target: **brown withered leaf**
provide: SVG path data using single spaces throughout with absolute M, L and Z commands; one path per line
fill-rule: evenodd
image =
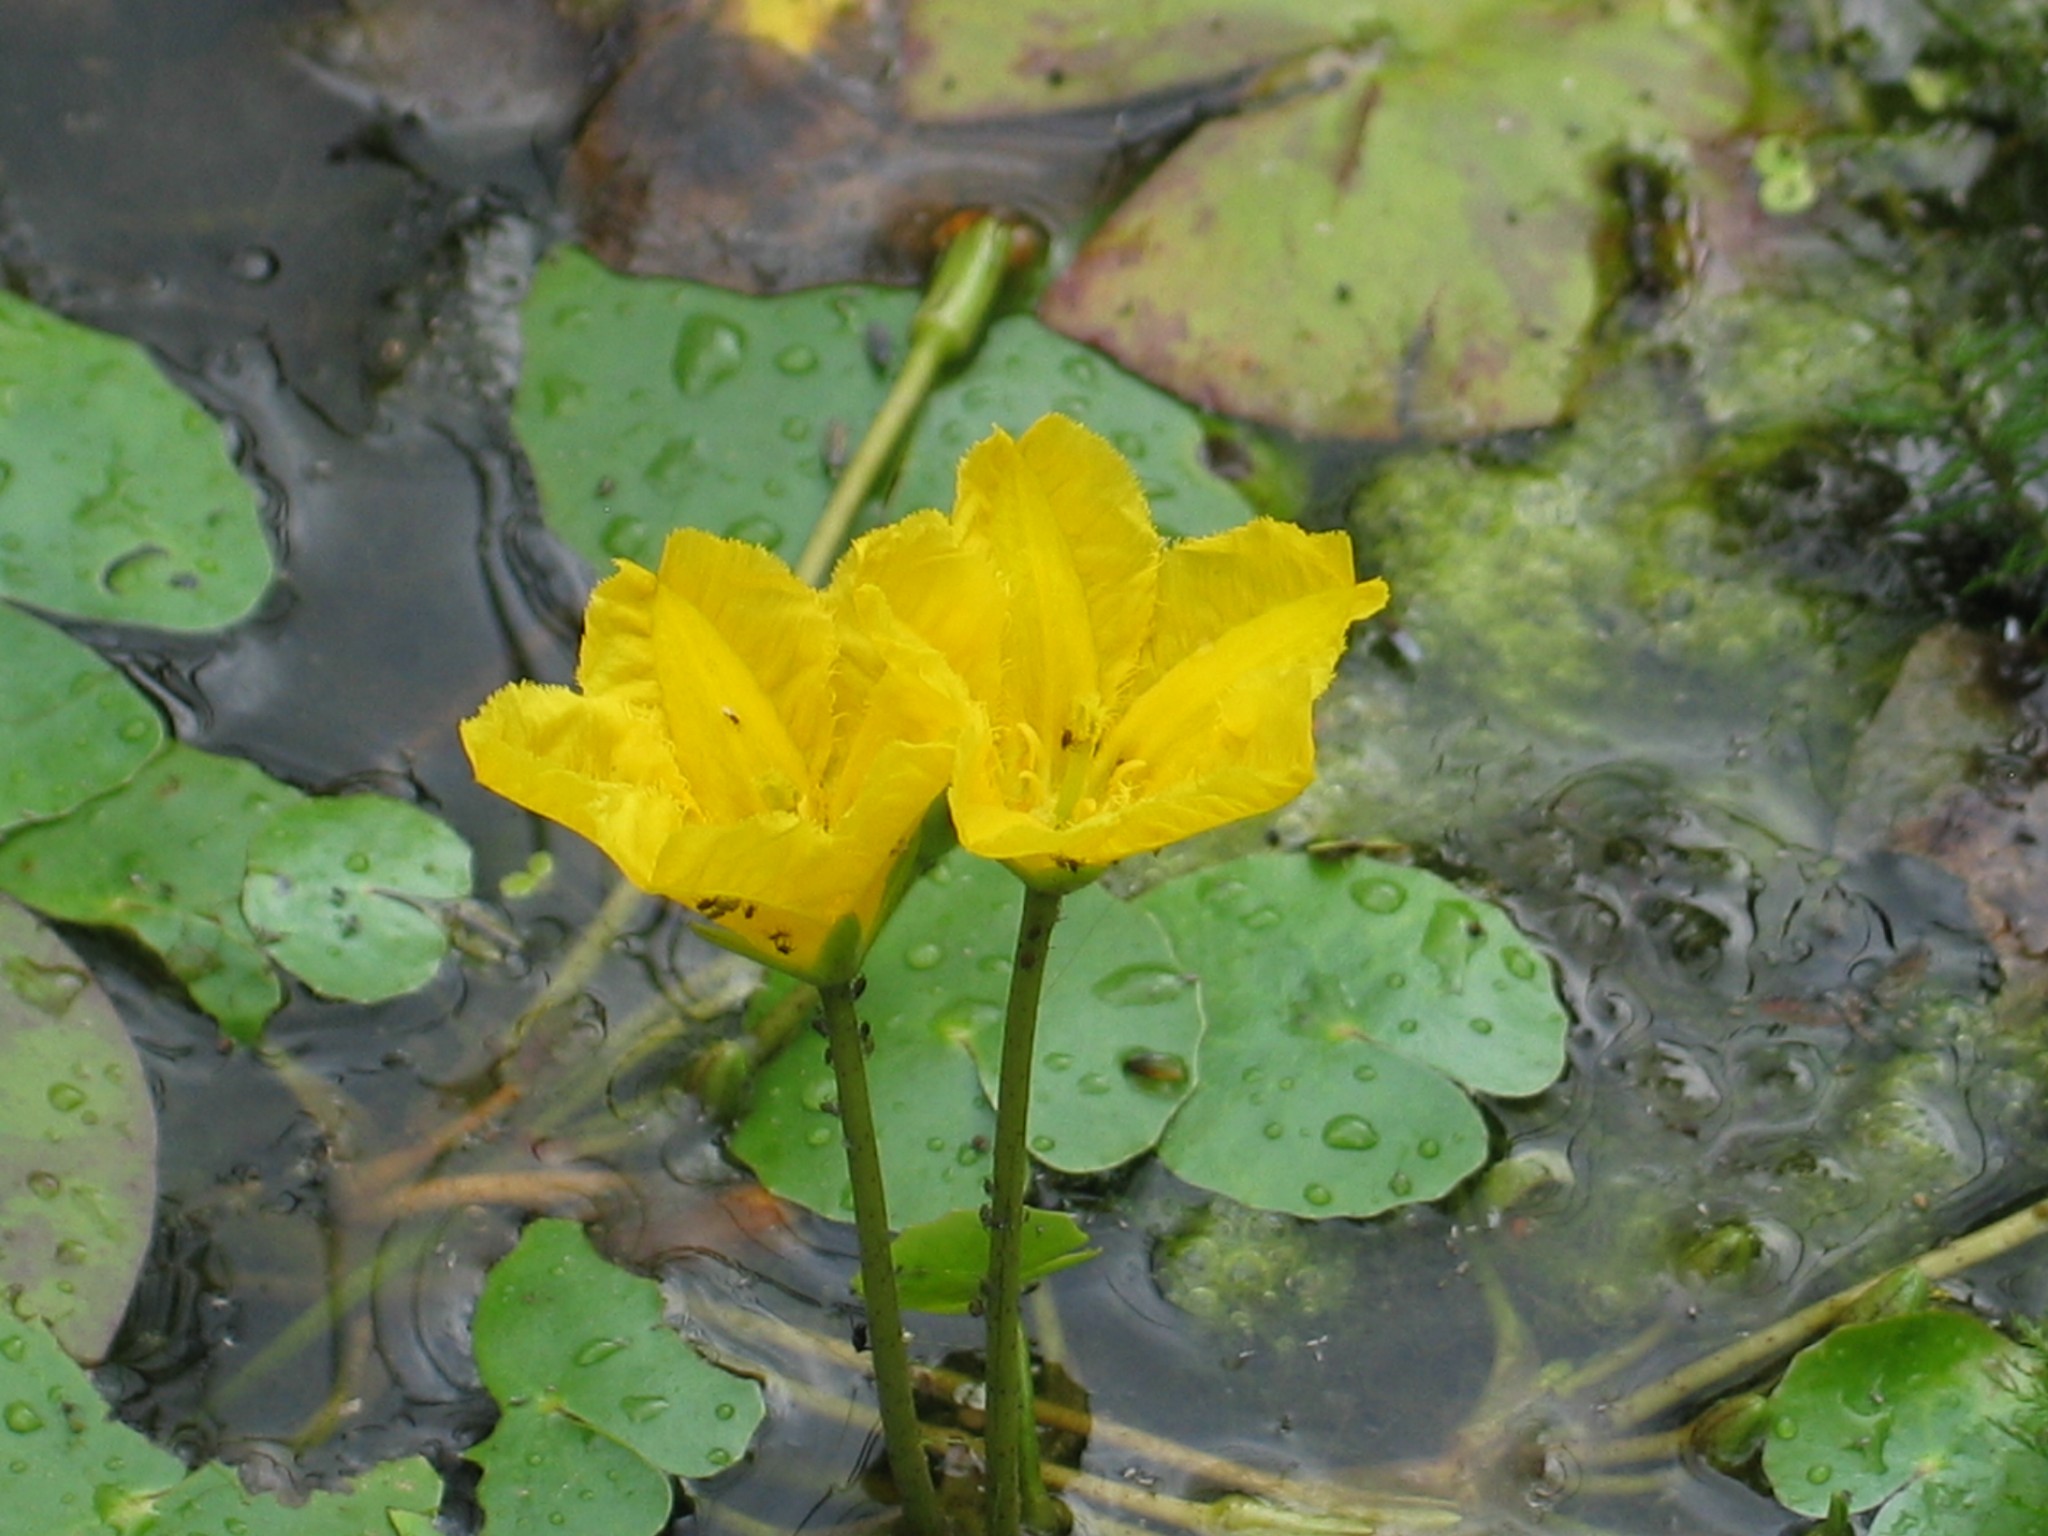
M 760 38 L 736 34 L 695 8 L 646 25 L 637 48 L 584 126 L 567 173 L 567 191 L 587 245 L 610 266 L 631 273 L 685 277 L 758 294 L 852 280 L 906 285 L 924 279 L 936 227 L 961 207 L 1004 209 L 1056 229 L 1068 225 L 1131 176 L 1164 136 L 1193 122 L 1203 103 L 1193 98 L 1028 123 L 912 124 L 897 115 L 886 80 L 889 64 L 873 31 L 853 12 L 827 29 L 816 53 L 799 56 Z

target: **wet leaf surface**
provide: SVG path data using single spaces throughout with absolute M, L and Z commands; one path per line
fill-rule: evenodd
M 1515 1098 L 1545 1089 L 1563 1068 L 1567 1016 L 1557 997 L 1548 963 L 1498 909 L 1427 873 L 1371 860 L 1329 861 L 1275 854 L 1241 859 L 1149 892 L 1139 903 L 1165 926 L 1183 963 L 1199 974 L 1206 1027 L 1198 1085 L 1169 1128 L 1159 1154 L 1179 1176 L 1258 1208 L 1309 1217 L 1361 1216 L 1441 1196 L 1485 1162 L 1487 1131 L 1466 1090 Z
M 125 1311 L 129 1293 L 149 1243 L 156 1196 L 156 1122 L 147 1078 L 123 1023 L 81 960 L 23 909 L 0 899 L 0 1290 L 11 1296 L 15 1316 L 42 1319 L 72 1357 L 92 1364 L 104 1356 Z
M 250 839 L 266 820 L 303 797 L 252 765 L 174 744 L 127 784 L 61 821 L 27 829 L 0 845 L 0 887 L 51 917 L 124 929 L 153 949 L 194 998 L 234 1038 L 253 1041 L 283 996 L 272 967 L 239 910 Z
M 415 1457 L 385 1462 L 362 1475 L 349 1492 L 317 1491 L 296 1507 L 246 1490 L 233 1470 L 213 1461 L 188 1474 L 182 1462 L 129 1427 L 113 1421 L 92 1382 L 43 1329 L 10 1317 L 0 1323 L 0 1412 L 8 1452 L 0 1457 L 0 1501 L 15 1529 L 44 1536 L 100 1536 L 115 1530 L 148 1530 L 152 1536 L 358 1536 L 387 1529 L 400 1512 L 430 1518 L 441 1502 L 441 1479 L 425 1460 Z
M 449 946 L 440 904 L 470 894 L 470 848 L 446 824 L 417 807 L 393 799 L 366 795 L 298 801 L 267 820 L 250 842 L 240 909 L 270 956 L 324 995 L 362 1002 L 378 1001 L 413 990 L 433 978 Z
M 1885 1505 L 1870 1528 L 1873 1536 L 1927 1536 L 1966 1529 L 1976 1536 L 2018 1536 L 2038 1530 L 2048 1511 L 2048 1459 L 2031 1436 L 2040 1419 L 2040 1359 L 1973 1316 L 1942 1312 L 1920 1312 L 1839 1329 L 1798 1356 L 1771 1397 L 1763 1466 L 1778 1500 L 1804 1515 L 1822 1515 L 1838 1492 L 1854 1512 Z
M 68 635 L 0 602 L 0 833 L 22 823 L 56 818 L 130 778 L 163 745 L 163 725 L 156 708 L 113 667 Z
M 1356 52 L 1323 68 L 1317 87 L 1203 126 L 1106 221 L 1048 293 L 1041 312 L 1058 329 L 1102 347 L 1137 372 L 1198 403 L 1308 433 L 1375 438 L 1469 435 L 1548 423 L 1567 412 L 1584 337 L 1602 302 L 1595 246 L 1611 210 L 1600 181 L 1601 161 L 1626 144 L 1654 143 L 1682 159 L 1684 142 L 1730 133 L 1744 112 L 1748 84 L 1724 41 L 1705 22 L 1679 27 L 1661 2 L 1504 8 L 1491 0 L 1438 10 L 1428 29 L 1384 56 Z
M 0 290 L 0 595 L 63 615 L 172 629 L 204 629 L 232 623 L 251 609 L 271 580 L 271 560 L 252 489 L 229 460 L 221 425 L 170 385 L 134 343 L 75 326 Z
M 882 401 L 888 382 L 875 354 L 900 344 L 916 301 L 908 295 L 850 287 L 755 300 L 695 284 L 619 278 L 581 252 L 565 248 L 543 263 L 524 307 L 527 368 L 515 404 L 514 425 L 533 464 L 549 524 L 600 571 L 616 557 L 654 564 L 667 531 L 683 525 L 750 540 L 794 557 L 853 439 Z M 971 373 L 939 388 L 920 416 L 886 513 L 951 504 L 957 458 L 997 424 L 1019 431 L 1049 408 L 1070 411 L 1111 436 L 1133 457 L 1162 523 L 1187 536 L 1220 530 L 1246 517 L 1243 498 L 1202 464 L 1202 423 L 1188 409 L 1022 316 L 995 325 Z
M 669 1514 L 668 1476 L 707 1478 L 740 1459 L 766 1411 L 757 1385 L 708 1364 L 664 1322 L 661 1287 L 604 1262 L 576 1223 L 550 1219 L 532 1223 L 513 1252 L 493 1267 L 476 1311 L 475 1345 L 478 1370 L 504 1411 L 498 1427 L 473 1453 L 486 1472 L 480 1497 L 494 1530 L 602 1529 L 624 1536 L 661 1529 Z

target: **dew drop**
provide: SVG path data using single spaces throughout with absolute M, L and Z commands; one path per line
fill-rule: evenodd
M 1433 1160 L 1441 1155 L 1441 1145 L 1435 1138 L 1423 1138 L 1417 1142 L 1417 1152 L 1420 1157 L 1426 1160 Z
M 1518 980 L 1531 980 L 1537 975 L 1539 967 L 1535 958 L 1526 950 L 1518 946 L 1507 946 L 1502 953 L 1502 963 L 1509 973 Z
M 41 1199 L 48 1200 L 56 1198 L 62 1191 L 61 1179 L 55 1174 L 46 1170 L 36 1170 L 29 1174 L 26 1181 L 31 1192 Z
M 970 1141 L 961 1144 L 955 1155 L 956 1162 L 963 1167 L 973 1165 L 982 1158 L 984 1152 Z
M 1185 993 L 1193 983 L 1193 977 L 1170 967 L 1153 964 L 1133 964 L 1111 972 L 1098 980 L 1091 989 L 1096 997 L 1115 1006 L 1149 1006 L 1169 1002 Z
M 927 1151 L 935 1154 L 945 1152 L 947 1144 L 945 1138 L 941 1136 L 932 1136 L 927 1138 L 925 1144 Z
M 638 1424 L 648 1423 L 666 1413 L 672 1405 L 668 1398 L 652 1394 L 627 1396 L 620 1403 L 621 1412 L 632 1422 Z
M 600 535 L 600 543 L 607 554 L 615 558 L 638 559 L 647 551 L 650 531 L 643 519 L 627 514 L 620 514 L 607 521 Z
M 1322 1132 L 1322 1143 L 1335 1150 L 1348 1151 L 1367 1151 L 1380 1144 L 1380 1135 L 1371 1122 L 1356 1114 L 1344 1114 L 1333 1117 L 1325 1123 Z
M 31 1434 L 43 1428 L 43 1420 L 33 1407 L 25 1401 L 18 1400 L 7 1405 L 4 1411 L 0 1411 L 0 1422 L 4 1422 L 7 1429 L 18 1434 Z
M 1282 915 L 1278 908 L 1265 904 L 1241 916 L 1240 921 L 1243 927 L 1252 931 L 1268 931 L 1282 922 Z
M 52 1108 L 60 1112 L 67 1113 L 77 1110 L 86 1102 L 87 1096 L 84 1091 L 73 1084 L 61 1082 L 51 1086 L 45 1095 Z
M 1332 1203 L 1333 1197 L 1331 1190 L 1325 1185 L 1318 1183 L 1310 1183 L 1303 1188 L 1303 1200 L 1312 1207 L 1325 1207 Z
M 1469 1022 L 1470 1029 L 1476 1034 L 1483 1036 L 1490 1035 L 1495 1027 L 1493 1021 L 1483 1016 L 1473 1017 Z
M 721 1402 L 714 1407 L 714 1417 L 721 1421 L 730 1421 L 735 1418 L 737 1410 L 735 1405 L 729 1402 Z
M 1391 879 L 1373 878 L 1355 882 L 1349 889 L 1350 898 L 1363 910 L 1378 915 L 1385 915 L 1398 911 L 1405 903 L 1408 893 Z
M 1043 1064 L 1048 1071 L 1061 1072 L 1068 1070 L 1072 1065 L 1075 1058 L 1068 1052 L 1053 1052 L 1047 1054 L 1043 1059 Z
M 1389 1191 L 1398 1197 L 1405 1198 L 1411 1194 L 1413 1189 L 1413 1182 L 1405 1172 L 1396 1172 L 1389 1180 L 1388 1185 Z
M 800 1101 L 804 1108 L 813 1112 L 825 1112 L 836 1100 L 836 1083 L 831 1077 L 815 1079 L 803 1089 L 800 1095 Z
M 154 734 L 154 728 L 150 722 L 141 718 L 134 718 L 124 722 L 118 729 L 117 734 L 121 740 L 131 743 L 143 741 Z
M 1111 1079 L 1099 1072 L 1090 1072 L 1082 1076 L 1078 1082 L 1080 1093 L 1091 1096 L 1099 1096 L 1109 1093 L 1114 1085 Z
M 1817 1486 L 1827 1484 L 1832 1480 L 1833 1472 L 1832 1467 L 1826 1464 L 1817 1464 L 1809 1468 L 1806 1476 L 1809 1483 Z
M 1275 1121 L 1269 1121 L 1263 1127 L 1263 1134 L 1267 1140 L 1279 1140 L 1284 1136 L 1285 1128 L 1281 1122 Z
M 1412 1035 L 1418 1032 L 1420 1027 L 1419 1020 L 1411 1017 L 1401 1019 L 1396 1026 L 1398 1033 Z
M 14 1335 L 0 1341 L 0 1356 L 12 1362 L 19 1362 L 26 1357 L 26 1341 L 20 1335 Z
M 1042 1154 L 1050 1153 L 1055 1149 L 1056 1143 L 1055 1139 L 1051 1136 L 1040 1134 L 1032 1137 L 1030 1141 L 1031 1148 L 1034 1152 Z
M 738 327 L 711 314 L 697 313 L 682 323 L 672 361 L 672 376 L 684 396 L 703 397 L 739 371 L 745 362 L 746 336 Z
M 74 1239 L 68 1239 L 57 1244 L 54 1253 L 55 1260 L 60 1264 L 68 1267 L 78 1267 L 84 1265 L 90 1257 L 90 1251 L 84 1242 Z
M 831 1144 L 834 1138 L 832 1130 L 824 1126 L 817 1126 L 809 1130 L 805 1136 L 805 1144 L 813 1148 L 823 1148 Z
M 1061 372 L 1072 382 L 1082 385 L 1094 385 L 1099 379 L 1099 370 L 1097 364 L 1090 358 L 1078 356 L 1069 359 L 1061 365 Z
M 1438 901 L 1431 913 L 1419 946 L 1423 955 L 1435 966 L 1444 989 L 1454 994 L 1462 993 L 1471 962 L 1485 941 L 1485 931 L 1477 909 L 1468 901 L 1447 899 Z
M 1361 1064 L 1353 1069 L 1352 1075 L 1355 1081 L 1366 1083 L 1376 1081 L 1379 1075 L 1376 1067 L 1370 1064 Z
M 783 525 L 764 515 L 754 514 L 736 520 L 725 527 L 723 533 L 725 537 L 756 544 L 770 551 L 777 549 L 784 541 L 786 534 Z
M 732 1459 L 731 1452 L 721 1447 L 713 1447 L 707 1453 L 707 1461 L 712 1465 L 722 1467 L 730 1464 Z
M 1405 972 L 1397 971 L 1390 971 L 1383 977 L 1383 985 L 1389 990 L 1404 990 L 1408 983 L 1408 978 Z
M 254 286 L 266 284 L 276 276 L 280 268 L 280 260 L 275 252 L 260 245 L 248 245 L 238 249 L 229 256 L 227 264 L 229 272 L 236 280 Z
M 577 1366 L 592 1366 L 617 1354 L 626 1348 L 626 1340 L 614 1337 L 593 1339 L 579 1348 L 572 1358 Z
M 813 348 L 802 344 L 793 344 L 780 351 L 774 360 L 776 368 L 785 375 L 800 376 L 814 372 L 819 365 L 819 356 Z
M 943 951 L 939 945 L 927 942 L 914 946 L 905 954 L 904 961 L 909 968 L 918 971 L 928 971 L 938 966 L 943 958 Z
M 813 425 L 809 418 L 799 415 L 792 415 L 784 418 L 780 428 L 781 434 L 786 441 L 795 442 L 803 442 L 812 435 Z
M 372 863 L 370 855 L 360 850 L 347 855 L 344 860 L 344 865 L 347 870 L 353 873 L 366 873 L 370 870 Z

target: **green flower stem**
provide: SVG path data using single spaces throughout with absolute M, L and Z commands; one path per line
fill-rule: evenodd
M 1002 281 L 1013 235 L 1008 224 L 986 216 L 956 237 L 943 255 L 926 297 L 911 322 L 909 351 L 887 397 L 839 479 L 793 570 L 810 585 L 821 585 L 848 539 L 852 524 L 905 435 L 943 368 L 969 353 L 980 337 Z
M 865 1047 L 849 983 L 820 987 L 852 1191 L 871 1353 L 887 1455 L 911 1536 L 942 1536 L 944 1523 L 925 1452 L 915 1405 L 890 1240 L 885 1191 L 865 1064 Z
M 1029 1097 L 1038 1011 L 1052 932 L 1060 910 L 1061 896 L 1026 887 L 1010 983 L 1000 1067 L 991 1200 L 986 1217 L 990 1230 L 990 1253 L 984 1293 L 988 1388 L 986 1440 L 987 1448 L 988 1536 L 1018 1536 L 1023 1512 L 1043 1510 L 1049 1498 L 1040 1480 L 1030 1496 L 1023 1491 L 1027 1465 L 1025 1439 L 1036 1434 L 1027 1406 L 1026 1354 L 1012 1343 L 1021 1338 L 1021 1246 L 1024 1198 L 1029 1169 L 1028 1129 Z
M 1018 1442 L 1020 1512 L 1024 1525 L 1033 1531 L 1058 1532 L 1066 1527 L 1060 1509 L 1045 1484 L 1036 1425 L 1037 1418 L 1035 1396 L 1031 1383 L 1030 1340 L 1019 1318 L 1019 1326 L 1013 1336 L 1017 1370 L 1024 1385 L 1027 1409 Z

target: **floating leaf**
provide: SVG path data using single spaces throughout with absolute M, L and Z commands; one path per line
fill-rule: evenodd
M 1582 338 L 1600 306 L 1596 244 L 1610 210 L 1601 175 L 1621 149 L 1683 158 L 1685 143 L 1732 133 L 1747 106 L 1747 80 L 1727 41 L 1709 20 L 1678 21 L 1663 0 L 1513 6 L 1490 0 L 1325 7 L 1168 3 L 1135 8 L 1116 21 L 1029 4 L 990 10 L 955 0 L 920 0 L 910 8 L 909 103 L 945 115 L 1106 100 L 1338 44 L 1239 114 L 1204 124 L 1098 229 L 1044 298 L 1043 317 L 1190 401 L 1304 432 L 1386 438 L 1417 431 L 1459 435 L 1548 423 L 1566 410 Z M 1358 30 L 1385 27 L 1392 40 L 1360 47 Z
M 29 821 L 49 820 L 126 781 L 160 748 L 163 738 L 162 722 L 154 706 L 115 669 L 87 647 L 4 603 L 0 603 L 0 832 Z
M 1854 1512 L 1884 1504 L 1870 1536 L 1898 1536 L 1966 1529 L 1974 1536 L 2032 1536 L 2048 1513 L 2048 1460 L 2039 1435 L 2042 1360 L 1972 1316 L 1930 1310 L 1841 1328 L 1797 1356 L 1770 1399 L 1771 1426 L 1764 1450 L 1764 1471 L 1780 1501 L 1801 1514 L 1820 1516 L 1839 1493 Z
M 301 800 L 268 819 L 251 841 L 240 909 L 270 956 L 327 996 L 371 1003 L 413 990 L 432 979 L 448 949 L 448 932 L 435 906 L 470 893 L 472 859 L 467 844 L 446 824 L 418 807 L 379 795 Z
M 0 575 L 0 595 L 47 610 L 86 618 L 183 630 L 222 626 L 247 615 L 269 583 L 273 569 L 252 489 L 229 461 L 220 425 L 170 385 L 135 344 L 68 323 L 0 290 Z
M 1162 921 L 1185 964 L 1200 972 L 1207 1029 L 1200 1053 L 1201 1082 L 1166 1132 L 1160 1156 L 1180 1176 L 1249 1205 L 1309 1217 L 1364 1215 L 1444 1194 L 1485 1160 L 1486 1128 L 1463 1089 L 1512 1096 L 1538 1093 L 1561 1072 L 1567 1017 L 1555 994 L 1549 967 L 1498 909 L 1425 872 L 1362 859 L 1341 862 L 1261 854 L 1147 892 L 1138 904 Z
M 300 1506 L 247 1492 L 234 1472 L 216 1462 L 189 1473 L 177 1458 L 110 1417 L 87 1376 L 43 1329 L 8 1317 L 0 1322 L 0 1419 L 9 1453 L 0 1457 L 0 1502 L 10 1529 L 45 1536 L 105 1536 L 114 1531 L 145 1531 L 155 1536 L 356 1536 L 396 1530 L 399 1515 L 431 1516 L 440 1504 L 441 1482 L 429 1464 L 417 1457 L 379 1465 L 362 1476 L 350 1492 L 315 1492 Z
M 907 1308 L 941 1314 L 965 1314 L 981 1296 L 990 1253 L 989 1232 L 978 1211 L 956 1211 L 904 1231 L 891 1245 L 892 1260 L 899 1276 L 900 1301 Z M 1067 1214 L 1026 1208 L 1021 1239 L 1021 1283 L 1026 1287 L 1097 1256 L 1085 1231 Z
M 148 1083 L 129 1036 L 106 995 L 72 952 L 17 905 L 0 898 L 0 1144 L 0 1293 L 11 1294 L 16 1315 L 44 1319 L 72 1357 L 90 1363 L 102 1358 L 118 1327 L 149 1241 L 156 1194 L 156 1125 Z
M 906 897 L 868 960 L 860 1010 L 875 1043 L 869 1066 L 892 1222 L 907 1227 L 983 1203 L 1000 1037 L 1022 888 L 1003 867 L 956 852 L 934 868 Z M 1193 985 L 1152 917 L 1091 888 L 1067 899 L 1042 998 L 1031 1120 L 1032 1156 L 1062 1171 L 1085 1172 L 1116 1166 L 1150 1149 L 1192 1085 L 1201 1021 Z M 775 1192 L 837 1219 L 850 1217 L 851 1203 L 831 1071 L 821 1042 L 812 1036 L 798 1039 L 765 1068 L 732 1147 Z
M 505 1412 L 496 1430 L 472 1453 L 486 1471 L 480 1494 L 492 1531 L 538 1532 L 567 1525 L 620 1536 L 660 1530 L 669 1518 L 667 1476 L 706 1477 L 737 1461 L 766 1412 L 758 1386 L 707 1363 L 664 1322 L 660 1286 L 604 1262 L 577 1223 L 548 1219 L 531 1224 L 515 1250 L 491 1270 L 477 1308 L 474 1332 L 478 1372 Z
M 125 785 L 58 822 L 29 828 L 0 843 L 0 888 L 58 919 L 124 928 L 158 953 L 199 1004 L 237 1040 L 253 1040 L 282 998 L 279 983 L 240 910 L 250 840 L 270 817 L 304 798 L 250 764 L 174 744 Z
M 523 309 L 526 363 L 513 421 L 538 479 L 545 515 L 560 536 L 601 569 L 616 557 L 652 564 L 669 530 L 690 525 L 794 554 L 830 491 L 834 467 L 880 405 L 888 383 L 871 355 L 871 332 L 891 349 L 903 338 L 916 298 L 899 292 L 845 287 L 757 300 L 690 283 L 617 277 L 579 251 L 564 248 L 542 265 Z M 1166 525 L 1192 535 L 1242 522 L 1247 508 L 1230 487 L 1201 466 L 1203 429 L 1187 409 L 1021 316 L 996 325 L 971 371 L 934 393 L 909 446 L 892 510 L 950 505 L 959 454 L 997 423 L 1019 430 L 1054 405 L 1088 420 L 1132 454 Z

